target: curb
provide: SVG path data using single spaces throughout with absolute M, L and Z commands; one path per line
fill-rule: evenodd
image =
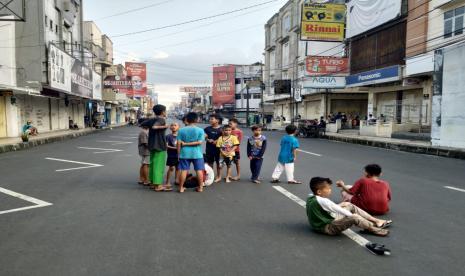
M 413 153 L 431 155 L 452 158 L 465 160 L 465 150 L 428 146 L 411 145 L 393 142 L 385 142 L 368 140 L 359 138 L 343 137 L 329 136 L 327 135 L 323 138 L 329 140 L 368 146 L 393 150 Z
M 125 127 L 128 125 L 121 125 L 117 126 L 106 127 L 102 129 L 94 129 L 77 133 L 71 133 L 60 136 L 44 138 L 38 138 L 30 141 L 26 143 L 21 142 L 10 144 L 0 145 L 0 154 L 3 153 L 28 149 L 42 145 L 47 144 L 64 141 L 72 139 L 83 136 L 89 135 L 97 132 L 109 130 L 115 128 Z M 18 138 L 19 140 L 22 138 Z

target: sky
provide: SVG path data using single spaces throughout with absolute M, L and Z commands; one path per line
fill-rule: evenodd
M 128 33 L 161 27 L 227 12 L 270 1 L 270 0 L 142 0 L 134 1 L 120 0 L 90 0 L 84 2 L 84 19 L 94 21 L 104 34 L 108 35 L 114 43 L 114 56 L 116 64 L 126 61 L 135 61 L 148 62 L 148 82 L 155 85 L 161 103 L 169 105 L 180 100 L 179 86 L 191 85 L 200 86 L 211 85 L 212 77 L 212 66 L 216 64 L 250 64 L 265 60 L 263 56 L 265 40 L 264 25 L 288 0 L 279 0 L 254 8 L 189 24 L 132 35 L 123 35 Z

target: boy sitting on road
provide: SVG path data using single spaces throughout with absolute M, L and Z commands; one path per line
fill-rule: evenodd
M 232 128 L 228 125 L 224 125 L 222 132 L 222 137 L 218 138 L 216 146 L 220 149 L 221 159 L 220 175 L 219 176 L 221 179 L 221 170 L 223 166 L 227 166 L 227 171 L 225 180 L 227 183 L 231 182 L 231 166 L 235 156 L 235 152 L 237 147 L 239 146 L 239 142 L 236 136 L 231 134 Z
M 205 187 L 211 186 L 214 180 L 215 176 L 212 168 L 207 164 L 205 164 L 205 169 L 203 172 L 202 180 L 204 188 Z M 198 181 L 199 183 L 197 176 L 193 176 L 192 174 L 188 174 L 185 182 L 184 185 L 185 188 L 196 188 L 198 185 Z
M 192 163 L 197 176 L 198 185 L 197 192 L 203 192 L 203 172 L 205 168 L 201 145 L 205 138 L 204 130 L 196 126 L 198 119 L 198 114 L 191 112 L 186 115 L 185 119 L 187 126 L 179 130 L 177 138 L 177 147 L 180 159 L 178 168 L 181 172 L 179 180 L 179 192 L 182 193 L 186 191 L 184 185 L 190 168 L 190 164 Z
M 272 175 L 272 179 L 271 183 L 280 183 L 279 179 L 283 171 L 285 171 L 288 182 L 288 184 L 302 184 L 302 182 L 294 180 L 294 163 L 296 158 L 297 150 L 299 147 L 299 141 L 295 136 L 298 130 L 295 125 L 288 125 L 285 129 L 287 134 L 281 139 L 280 146 L 281 146 L 279 155 L 278 159 L 278 163 Z
M 309 196 L 306 207 L 308 219 L 311 226 L 315 231 L 329 235 L 337 235 L 348 229 L 354 225 L 367 231 L 372 234 L 379 236 L 387 236 L 390 232 L 384 228 L 389 226 L 392 222 L 375 218 L 356 206 L 348 202 L 343 202 L 338 205 L 329 199 L 331 195 L 331 186 L 332 182 L 329 178 L 315 177 L 310 180 L 310 188 L 313 193 L 314 194 Z
M 346 186 L 342 180 L 336 182 L 336 185 L 341 188 L 342 198 L 344 202 L 350 202 L 369 213 L 373 215 L 385 215 L 389 210 L 389 203 L 391 199 L 391 194 L 390 187 L 388 183 L 380 179 L 382 172 L 382 168 L 376 164 L 370 164 L 364 167 L 365 176 L 357 181 L 353 186 Z

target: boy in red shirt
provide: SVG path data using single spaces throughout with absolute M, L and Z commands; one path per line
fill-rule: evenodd
M 365 177 L 361 178 L 352 186 L 346 186 L 343 181 L 339 181 L 335 184 L 342 189 L 342 197 L 344 202 L 350 202 L 369 213 L 373 215 L 381 215 L 386 214 L 389 210 L 389 202 L 391 199 L 391 193 L 389 184 L 385 181 L 379 179 L 381 175 L 382 171 L 381 167 L 376 164 L 372 164 L 365 166 Z

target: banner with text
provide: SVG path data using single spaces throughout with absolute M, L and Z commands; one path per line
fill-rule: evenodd
M 343 41 L 344 37 L 346 6 L 343 4 L 329 4 L 307 3 L 302 4 L 301 40 L 328 41 Z
M 235 101 L 235 65 L 226 65 L 228 66 L 213 67 L 213 89 L 212 93 L 213 103 L 215 109 L 229 108 L 234 107 Z
M 147 95 L 147 75 L 146 64 L 142 63 L 126 62 L 125 64 L 125 68 L 127 72 L 127 77 L 131 81 L 132 87 L 126 92 L 127 96 L 134 96 L 138 97 Z
M 328 75 L 349 74 L 349 62 L 348 58 L 331 57 L 313 56 L 308 56 L 306 59 L 306 75 L 309 76 Z

